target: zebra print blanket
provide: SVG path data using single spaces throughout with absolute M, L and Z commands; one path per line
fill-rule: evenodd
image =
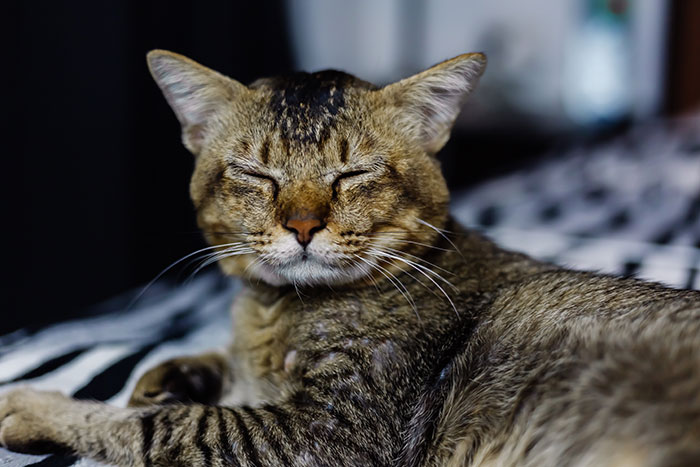
M 464 224 L 483 230 L 503 246 L 574 268 L 592 269 L 659 281 L 675 287 L 700 289 L 700 118 L 685 120 L 671 127 L 662 122 L 637 130 L 607 145 L 551 157 L 528 170 L 510 174 L 454 196 L 453 212 Z M 61 323 L 36 331 L 19 331 L 0 338 L 0 392 L 26 383 L 40 389 L 59 390 L 79 398 L 89 398 L 123 406 L 141 373 L 156 363 L 177 356 L 197 353 L 226 343 L 229 326 L 228 306 L 240 285 L 212 271 L 184 285 L 156 284 L 131 308 L 127 307 L 134 294 L 112 300 L 100 308 L 109 310 L 81 320 Z M 94 466 L 99 464 L 69 457 L 19 455 L 0 449 L 0 466 Z

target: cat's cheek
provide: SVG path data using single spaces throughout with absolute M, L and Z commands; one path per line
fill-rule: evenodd
M 241 277 L 250 270 L 250 266 L 254 259 L 249 255 L 242 257 L 231 257 L 222 259 L 218 263 L 220 268 L 225 274 L 230 276 Z

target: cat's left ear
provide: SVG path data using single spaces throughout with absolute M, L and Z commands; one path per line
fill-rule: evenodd
M 382 88 L 380 92 L 384 94 L 391 104 L 398 107 L 402 125 L 428 153 L 434 154 L 442 148 L 449 138 L 451 129 L 466 98 L 475 87 L 486 66 L 486 56 L 480 53 L 470 53 L 461 55 L 438 64 L 422 72 Z
M 199 154 L 207 136 L 207 131 L 219 112 L 230 107 L 235 102 L 240 102 L 249 89 L 244 85 L 215 71 L 203 66 L 184 56 L 164 50 L 153 50 L 147 54 L 147 62 L 152 75 L 181 124 L 183 144 L 195 155 Z

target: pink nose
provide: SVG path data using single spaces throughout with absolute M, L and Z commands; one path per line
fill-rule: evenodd
M 305 248 L 310 242 L 314 234 L 318 231 L 322 230 L 325 226 L 320 219 L 314 216 L 298 217 L 295 216 L 287 220 L 283 227 L 295 233 L 296 233 L 298 242 Z

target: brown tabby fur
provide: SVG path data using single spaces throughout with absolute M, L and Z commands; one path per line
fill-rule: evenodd
M 121 465 L 198 465 L 603 466 L 700 466 L 700 294 L 634 280 L 567 270 L 501 249 L 478 234 L 462 229 L 447 214 L 448 194 L 434 154 L 443 146 L 462 102 L 482 72 L 486 61 L 481 54 L 462 55 L 383 89 L 339 72 L 291 75 L 242 85 L 171 52 L 155 51 L 148 55 L 152 72 L 183 126 L 183 142 L 197 157 L 190 190 L 201 228 L 227 273 L 253 279 L 233 305 L 234 337 L 228 350 L 166 362 L 143 375 L 126 409 L 25 389 L 0 396 L 0 444 L 24 453 L 63 450 Z M 306 249 L 296 241 L 290 220 L 316 221 L 317 229 Z

